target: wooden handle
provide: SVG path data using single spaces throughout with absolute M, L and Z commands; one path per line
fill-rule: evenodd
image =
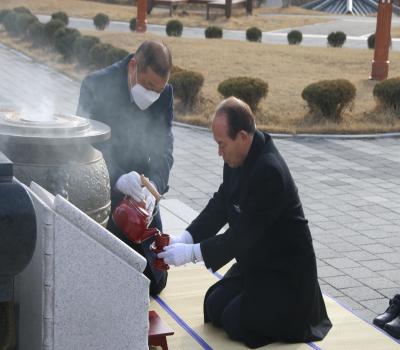
M 153 184 L 142 174 L 140 175 L 141 181 L 143 186 L 147 188 L 151 194 L 155 197 L 157 203 L 162 197 Z

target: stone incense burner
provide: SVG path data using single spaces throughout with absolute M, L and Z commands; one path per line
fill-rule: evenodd
M 61 195 L 102 225 L 106 225 L 110 211 L 110 187 L 108 171 L 102 154 L 91 145 L 100 142 L 107 140 L 111 135 L 109 127 L 102 123 L 72 115 L 63 115 L 57 114 L 45 117 L 40 115 L 27 115 L 11 109 L 0 109 L 0 149 L 14 164 L 14 176 L 27 185 L 34 181 L 52 193 Z

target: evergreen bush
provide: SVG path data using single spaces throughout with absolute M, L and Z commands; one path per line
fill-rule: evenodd
M 44 47 L 46 44 L 46 37 L 44 29 L 45 25 L 45 24 L 38 21 L 31 23 L 28 28 L 27 35 L 28 39 L 32 42 L 33 46 L 40 47 Z
M 100 42 L 96 44 L 90 49 L 89 53 L 91 62 L 93 66 L 99 69 L 104 67 L 107 66 L 107 54 L 109 50 L 114 49 L 112 45 Z
M 18 7 L 13 8 L 13 11 L 18 13 L 31 14 L 32 14 L 30 10 L 26 7 L 22 6 Z
M 73 48 L 73 53 L 75 57 L 76 57 L 80 65 L 88 67 L 90 67 L 91 63 L 91 58 L 90 53 L 89 53 L 92 47 L 97 44 L 100 43 L 100 39 L 98 37 L 86 35 L 84 35 L 79 37 L 74 41 Z
M 338 123 L 342 120 L 343 110 L 351 105 L 356 95 L 356 88 L 352 83 L 344 79 L 338 79 L 336 80 L 323 80 L 309 85 L 302 91 L 302 98 L 307 102 L 310 112 L 314 116 Z
M 220 83 L 218 87 L 218 92 L 225 98 L 232 96 L 234 96 L 244 101 L 249 105 L 253 112 L 257 110 L 258 105 L 261 99 L 266 97 L 268 92 L 268 84 L 262 80 L 258 78 L 242 77 L 234 77 L 226 80 Z
M 246 30 L 246 38 L 248 41 L 255 42 L 261 42 L 262 38 L 262 32 L 259 28 L 255 27 L 251 27 Z
M 171 20 L 167 22 L 166 27 L 166 32 L 168 36 L 172 36 L 179 37 L 182 35 L 183 27 L 183 25 L 181 21 L 177 20 Z
M 54 46 L 54 36 L 56 31 L 61 28 L 64 28 L 65 26 L 64 22 L 60 21 L 62 20 L 55 19 L 57 20 L 51 20 L 45 24 L 44 29 L 45 35 L 47 39 L 47 44 L 51 46 Z
M 367 44 L 369 49 L 374 49 L 375 47 L 375 33 L 370 35 L 369 36 L 367 40 Z
M 332 32 L 328 35 L 327 39 L 328 41 L 328 45 L 332 47 L 342 47 L 346 40 L 346 38 L 347 38 L 345 33 L 341 31 L 336 31 L 338 32 Z
M 301 43 L 303 38 L 302 32 L 297 30 L 291 30 L 287 35 L 287 39 L 289 44 L 292 45 L 297 45 Z
M 77 38 L 81 36 L 81 33 L 76 29 L 64 27 L 60 27 L 55 33 L 54 38 L 55 44 L 55 48 L 63 57 L 66 61 L 70 61 L 73 56 L 74 52 L 74 43 Z
M 97 15 L 93 17 L 93 23 L 97 30 L 103 30 L 108 26 L 110 21 L 108 16 L 106 14 L 102 13 L 98 13 Z
M 106 59 L 105 63 L 107 66 L 112 64 L 123 59 L 128 55 L 129 55 L 129 52 L 123 49 L 117 48 L 116 49 L 115 47 L 108 50 L 106 55 Z
M 378 102 L 383 108 L 393 110 L 398 115 L 400 115 L 400 77 L 394 77 L 396 78 L 391 78 L 380 82 L 375 85 L 373 92 L 374 97 L 376 98 Z
M 69 18 L 67 14 L 68 13 L 62 12 L 64 11 L 61 11 L 54 13 L 51 15 L 51 19 L 53 20 L 57 20 L 55 19 L 62 21 L 65 25 L 66 27 L 69 23 Z
M 3 20 L 3 24 L 5 29 L 10 35 L 14 36 L 18 36 L 19 34 L 18 22 L 18 18 L 20 14 L 14 11 L 10 11 L 4 16 Z
M 223 36 L 223 29 L 217 26 L 210 26 L 205 29 L 205 37 L 208 38 L 222 38 Z
M 135 31 L 136 29 L 136 18 L 132 18 L 129 23 L 129 27 L 131 31 Z
M 0 10 L 0 23 L 3 23 L 3 20 L 7 14 L 8 14 L 13 10 L 6 9 L 2 9 L 4 10 Z
M 185 111 L 193 110 L 193 108 L 198 98 L 199 93 L 204 82 L 204 78 L 202 74 L 197 72 L 185 70 L 175 70 L 175 72 L 171 74 L 169 81 L 173 87 L 174 91 L 174 95 L 181 100 L 183 107 Z
M 35 16 L 31 14 L 27 13 L 19 13 L 17 16 L 16 20 L 16 24 L 18 29 L 18 32 L 19 36 L 28 37 L 28 28 L 32 22 L 39 22 L 38 18 Z

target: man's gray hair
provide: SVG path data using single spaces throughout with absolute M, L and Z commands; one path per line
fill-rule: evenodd
M 243 130 L 251 134 L 254 134 L 256 129 L 255 120 L 254 116 L 251 109 L 248 104 L 241 100 L 235 97 L 231 96 L 221 102 L 217 108 L 215 113 L 214 118 L 220 115 L 225 115 L 227 119 L 228 125 L 228 135 L 231 139 L 235 139 L 239 131 Z
M 172 67 L 172 57 L 169 49 L 164 43 L 160 42 L 146 40 L 139 46 L 135 53 L 135 57 L 137 61 L 138 67 L 138 72 L 143 72 L 149 67 L 158 75 L 164 78 L 168 77 Z

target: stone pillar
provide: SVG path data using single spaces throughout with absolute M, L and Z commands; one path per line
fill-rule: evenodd
M 137 12 L 136 31 L 139 32 L 146 32 L 147 28 L 147 18 L 146 20 L 147 12 L 147 0 L 138 0 L 137 3 Z
M 383 80 L 387 78 L 388 74 L 389 66 L 389 62 L 388 57 L 391 38 L 390 34 L 391 30 L 392 6 L 392 0 L 380 0 L 378 7 L 377 21 L 375 39 L 375 45 L 374 58 L 372 62 L 372 71 L 370 79 L 377 80 Z

